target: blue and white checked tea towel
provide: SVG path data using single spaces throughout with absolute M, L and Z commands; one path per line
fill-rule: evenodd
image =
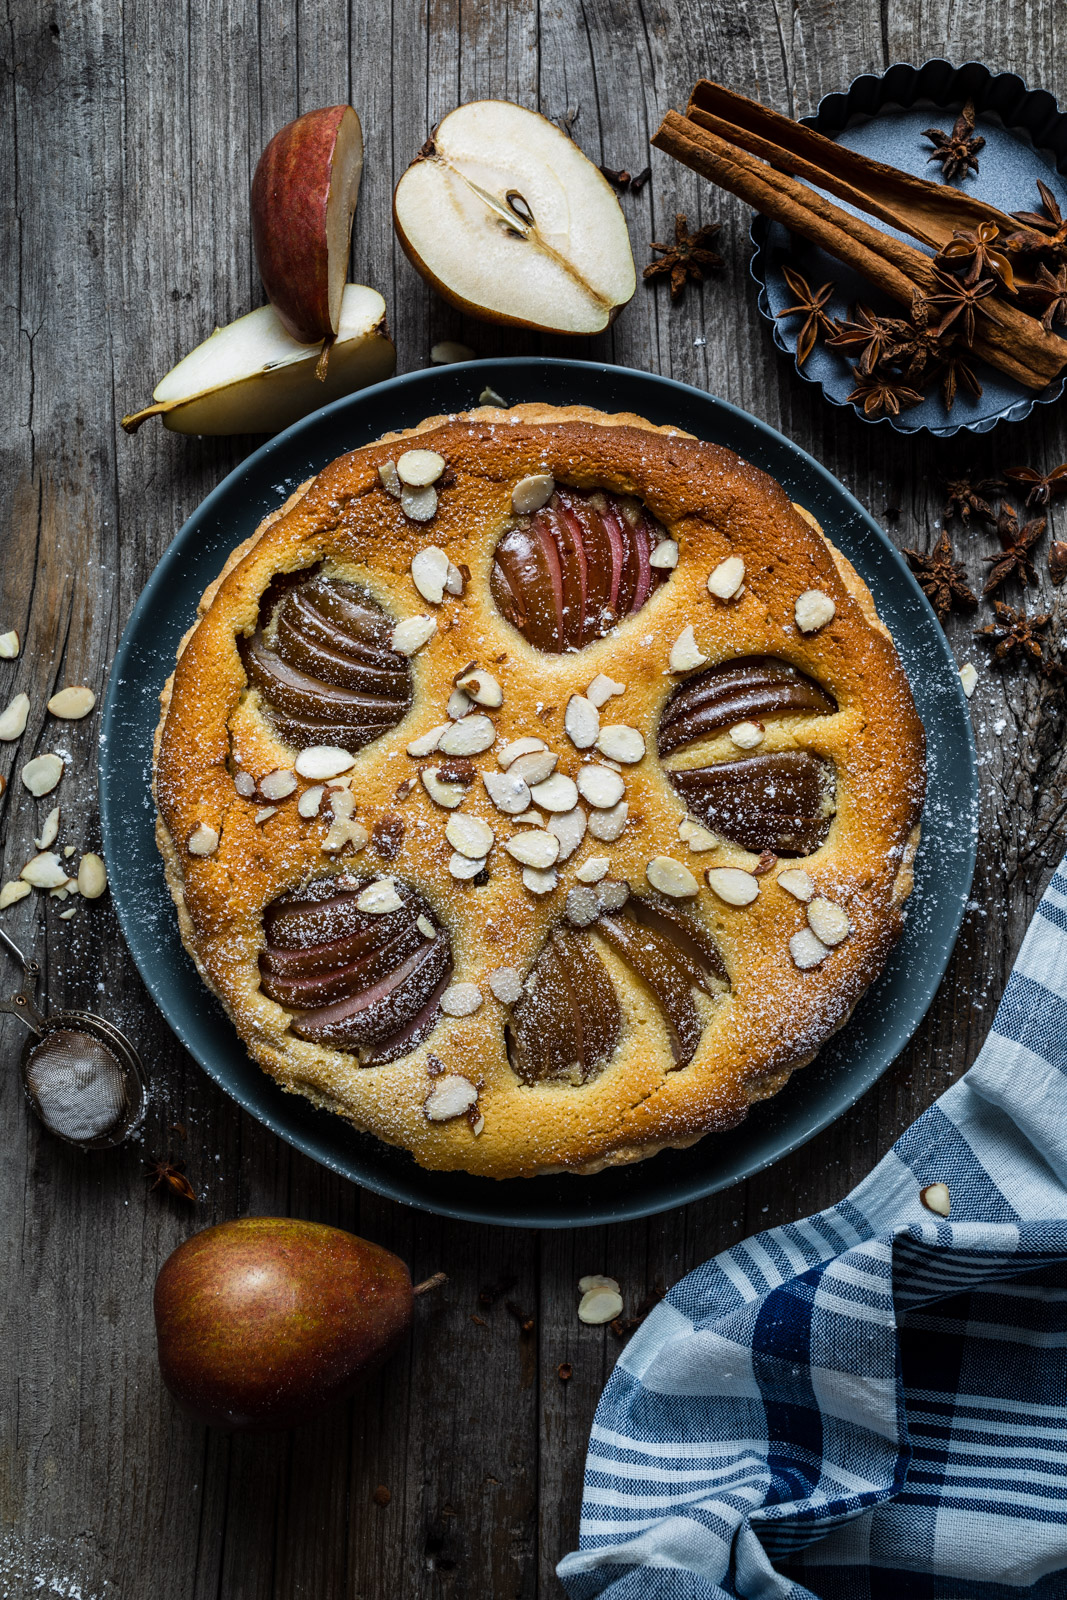
M 579 1549 L 560 1563 L 559 1574 L 573 1600 L 724 1600 L 1067 1600 L 1067 859 L 1038 908 L 988 1038 L 973 1068 L 917 1120 L 870 1175 L 840 1204 L 801 1221 L 756 1235 L 689 1274 L 651 1314 L 626 1347 L 598 1406 L 587 1459 Z M 937 1181 L 951 1190 L 951 1220 L 942 1221 L 921 1205 L 920 1190 Z

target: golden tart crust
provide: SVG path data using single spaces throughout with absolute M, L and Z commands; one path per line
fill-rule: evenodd
M 298 491 L 235 552 L 205 596 L 162 696 L 154 779 L 158 838 L 185 945 L 255 1059 L 281 1084 L 412 1153 L 422 1165 L 502 1178 L 631 1162 L 737 1124 L 753 1102 L 776 1092 L 839 1028 L 882 967 L 901 927 L 925 786 L 924 737 L 901 663 L 860 577 L 773 480 L 730 452 L 631 415 L 532 405 L 437 418 L 339 458 Z M 401 723 L 355 755 L 351 787 L 366 828 L 388 814 L 405 823 L 398 854 L 384 861 L 371 845 L 347 855 L 323 853 L 327 819 L 303 820 L 296 803 L 307 782 L 257 824 L 263 799 L 241 797 L 234 784 L 241 767 L 256 779 L 295 760 L 255 705 L 237 641 L 256 629 L 262 596 L 277 576 L 320 565 L 367 590 L 393 619 L 432 612 L 439 628 L 411 661 L 413 698 Z M 509 1013 L 490 993 L 489 974 L 504 966 L 526 973 L 563 910 L 577 867 L 593 853 L 611 856 L 610 874 L 646 894 L 648 860 L 670 855 L 698 876 L 699 894 L 678 904 L 716 940 L 730 975 L 729 991 L 701 999 L 702 1037 L 691 1064 L 673 1071 L 664 1018 L 649 991 L 613 953 L 602 949 L 623 1013 L 620 1045 L 607 1065 L 586 1083 L 523 1083 L 509 1065 L 504 1033 Z M 696 855 L 677 836 L 686 809 L 655 752 L 658 717 L 683 675 L 668 670 L 670 646 L 689 623 L 709 661 L 767 654 L 811 675 L 838 703 L 833 715 L 781 718 L 768 725 L 766 749 L 806 748 L 836 769 L 836 811 L 825 842 L 810 855 L 771 867 L 751 905 L 729 906 L 703 884 L 705 866 L 754 866 L 756 857 L 730 844 Z M 264 907 L 319 876 L 340 872 L 371 879 L 387 873 L 416 888 L 451 935 L 455 982 L 478 984 L 484 1000 L 472 1016 L 440 1016 L 430 1035 L 404 1057 L 368 1068 L 351 1053 L 294 1037 L 291 1014 L 260 989 Z M 462 807 L 495 829 L 486 884 L 458 883 L 448 871 L 447 817 L 418 781 L 397 799 L 427 761 L 406 755 L 407 743 L 443 721 L 454 678 L 474 657 L 500 679 L 504 704 L 491 712 L 498 745 L 473 759 L 476 767 L 496 771 L 494 748 L 528 734 L 543 738 L 572 778 L 584 759 L 563 731 L 566 703 L 601 671 L 627 686 L 601 716 L 642 730 L 647 755 L 624 769 L 630 820 L 614 844 L 587 838 L 562 867 L 553 893 L 531 895 L 502 841 L 517 832 L 476 780 Z M 518 480 L 547 471 L 561 483 L 637 496 L 680 545 L 679 565 L 640 611 L 582 650 L 551 656 L 532 648 L 489 599 L 490 561 Z M 818 895 L 845 907 L 852 931 L 815 969 L 798 970 L 789 940 L 806 926 L 806 907 L 777 884 L 777 872 L 795 866 L 809 873 Z M 378 475 L 410 435 L 446 460 L 437 513 L 428 524 L 409 521 Z M 411 581 L 411 557 L 432 543 L 471 573 L 462 595 L 428 606 Z M 468 1078 L 479 1094 L 469 1114 L 431 1121 L 425 1104 L 442 1071 Z M 794 608 L 801 592 L 816 588 L 834 600 L 833 620 L 810 635 L 797 630 Z M 725 604 L 707 592 L 709 572 L 734 554 L 745 563 L 744 592 Z M 186 843 L 202 823 L 221 836 L 214 855 L 194 856 Z

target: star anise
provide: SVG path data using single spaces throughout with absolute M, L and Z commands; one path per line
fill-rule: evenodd
M 797 296 L 798 303 L 777 313 L 776 319 L 798 315 L 804 318 L 797 337 L 797 367 L 802 366 L 813 348 L 820 332 L 827 336 L 834 333 L 835 325 L 824 309 L 833 292 L 834 284 L 829 281 L 814 291 L 801 274 L 788 266 L 783 266 L 783 274 L 792 293 Z
M 919 391 L 908 386 L 902 378 L 890 373 L 878 372 L 868 375 L 863 374 L 858 367 L 853 367 L 853 374 L 857 386 L 847 395 L 847 400 L 861 406 L 866 417 L 877 417 L 883 415 L 899 415 L 900 411 L 920 403 L 924 397 Z
M 706 271 L 719 270 L 723 264 L 723 258 L 710 247 L 710 242 L 722 227 L 719 223 L 704 224 L 695 234 L 689 234 L 686 213 L 677 213 L 675 221 L 675 234 L 673 246 L 652 241 L 651 248 L 662 253 L 662 259 L 650 263 L 643 269 L 643 276 L 647 281 L 659 276 L 668 276 L 670 283 L 672 301 L 680 299 L 688 281 L 702 282 Z
M 922 136 L 930 140 L 936 147 L 927 162 L 939 162 L 942 166 L 942 176 L 945 181 L 951 181 L 960 176 L 965 176 L 969 169 L 978 175 L 979 167 L 977 155 L 985 143 L 984 137 L 974 135 L 975 113 L 973 101 L 969 100 L 962 109 L 949 134 L 933 127 L 923 131 Z
M 942 623 L 952 610 L 975 610 L 979 601 L 968 586 L 963 566 L 954 560 L 954 554 L 947 531 L 943 530 L 938 544 L 928 556 L 906 548 L 903 553 L 913 573 Z
M 960 385 L 976 398 L 982 395 L 982 386 L 973 367 L 957 346 L 952 345 L 940 356 L 941 366 L 940 377 L 943 401 L 947 412 L 951 412 L 957 392 Z
M 1026 490 L 1026 506 L 1034 508 L 1047 506 L 1052 498 L 1067 491 L 1067 464 L 1061 464 L 1045 475 L 1028 466 L 1021 466 L 1003 469 L 1003 476 Z
M 1015 509 L 1010 504 L 1005 503 L 997 520 L 996 530 L 1002 549 L 1000 554 L 984 558 L 991 570 L 983 589 L 983 595 L 989 595 L 1014 576 L 1025 586 L 1037 580 L 1030 551 L 1046 528 L 1046 518 L 1034 519 L 1020 527 Z
M 976 631 L 974 635 L 992 647 L 994 661 L 1005 663 L 1018 659 L 1032 661 L 1043 665 L 1045 660 L 1044 651 L 1048 641 L 1037 637 L 1051 622 L 1051 612 L 1028 617 L 1024 608 L 1015 609 L 1000 601 L 994 601 L 993 605 L 996 621 Z
M 1045 301 L 1041 322 L 1044 329 L 1050 333 L 1055 323 L 1067 323 L 1067 266 L 1060 266 L 1054 274 L 1042 262 L 1038 268 L 1037 279 L 1031 290 L 1032 295 Z
M 195 1205 L 196 1199 L 195 1193 L 184 1171 L 184 1166 L 166 1161 L 155 1161 L 150 1164 L 147 1176 L 154 1181 L 150 1184 L 153 1189 L 163 1186 L 179 1197 Z
M 1042 213 L 1028 211 L 1012 213 L 1014 219 L 1024 224 L 1024 230 L 1009 236 L 1004 242 L 1006 247 L 1020 253 L 1047 253 L 1059 257 L 1067 246 L 1067 222 L 1051 189 L 1040 180 L 1036 180 L 1043 208 Z
M 941 318 L 932 331 L 940 337 L 958 323 L 957 332 L 968 346 L 973 345 L 977 303 L 996 290 L 994 279 L 984 279 L 970 285 L 950 274 L 938 272 L 939 290 L 924 297 L 926 306 L 940 309 Z
M 990 274 L 998 279 L 1011 294 L 1017 293 L 1011 264 L 1003 249 L 995 246 L 1001 230 L 992 221 L 980 223 L 974 230 L 957 230 L 935 256 L 935 265 L 946 269 L 959 262 L 969 261 L 970 265 L 962 280 L 968 284 L 974 284 L 985 274 Z
M 975 482 L 965 478 L 946 482 L 945 487 L 948 498 L 942 515 L 946 520 L 956 516 L 968 524 L 973 516 L 992 523 L 995 519 L 991 506 L 981 492 L 995 490 L 1000 487 L 995 480 L 980 480 Z
M 865 376 L 870 374 L 889 352 L 899 345 L 902 335 L 909 325 L 902 320 L 879 316 L 865 305 L 858 304 L 853 307 L 851 320 L 834 322 L 833 331 L 825 339 L 828 348 L 853 350 L 858 358 L 858 371 Z

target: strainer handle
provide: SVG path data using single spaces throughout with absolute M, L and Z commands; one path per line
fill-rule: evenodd
M 40 974 L 40 964 L 35 960 L 28 960 L 19 948 L 4 930 L 0 928 L 0 941 L 10 954 L 19 962 L 25 974 L 35 986 Z M 4 1009 L 11 1009 L 10 1004 Z
M 8 999 L 0 998 L 0 1013 L 9 1013 L 17 1017 L 38 1037 L 42 1037 L 47 1029 L 47 1022 L 28 994 L 20 991 Z

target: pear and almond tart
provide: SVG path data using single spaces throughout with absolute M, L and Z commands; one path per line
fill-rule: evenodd
M 504 1178 L 553 1171 L 592 1172 L 731 1128 L 817 1053 L 878 974 L 901 928 L 925 787 L 924 736 L 896 649 L 857 573 L 774 481 L 727 451 L 633 416 L 533 405 L 433 419 L 334 461 L 234 552 L 205 597 L 163 695 L 155 764 L 158 836 L 185 943 L 254 1057 L 280 1084 L 412 1153 L 422 1165 Z

